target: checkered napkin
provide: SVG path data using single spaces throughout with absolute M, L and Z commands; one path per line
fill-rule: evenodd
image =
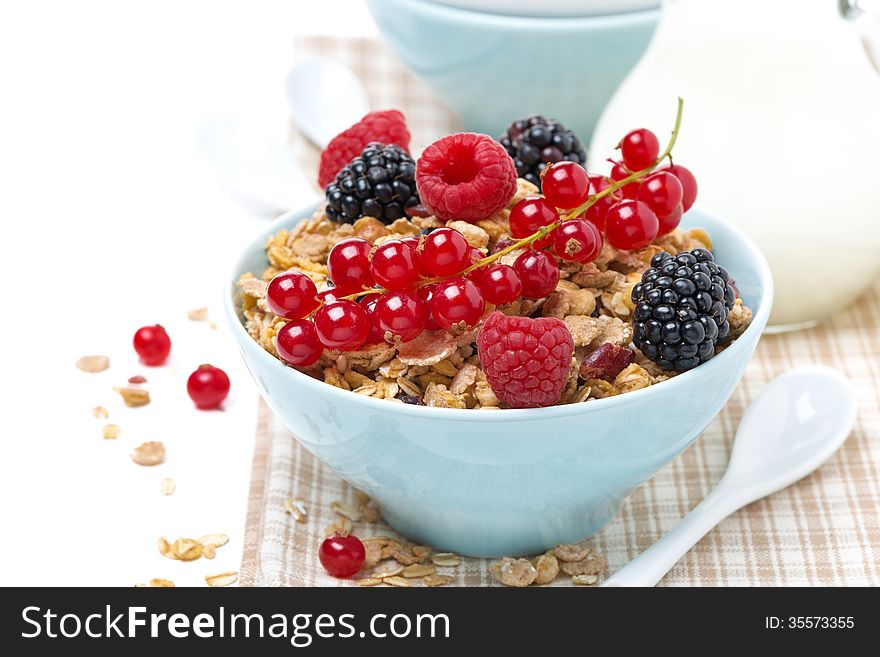
M 589 541 L 608 561 L 612 573 L 664 535 L 711 490 L 724 472 L 737 425 L 746 407 L 772 378 L 801 364 L 822 363 L 838 368 L 852 380 L 858 389 L 860 410 L 856 428 L 844 447 L 821 469 L 795 485 L 739 511 L 721 523 L 660 582 L 669 586 L 720 585 L 880 585 L 880 344 L 880 284 L 847 311 L 821 327 L 792 334 L 762 337 L 743 379 L 720 414 L 691 447 L 630 496 L 613 522 Z M 340 581 L 327 576 L 316 559 L 324 528 L 337 518 L 330 505 L 335 500 L 354 502 L 354 490 L 302 448 L 262 403 L 257 430 L 241 577 L 242 585 L 282 586 L 341 585 Z M 296 42 L 298 54 L 324 54 L 349 64 L 365 82 L 373 108 L 401 107 L 408 118 L 416 153 L 435 138 L 456 128 L 452 115 L 433 94 L 409 74 L 382 45 L 372 41 L 317 38 Z M 442 568 L 461 586 L 494 585 L 487 560 L 467 558 L 457 569 Z M 317 171 L 317 153 L 294 134 L 291 145 L 309 171 Z M 285 500 L 300 497 L 309 511 L 306 523 L 297 523 L 285 510 Z M 354 528 L 359 536 L 395 534 L 388 526 L 359 521 Z

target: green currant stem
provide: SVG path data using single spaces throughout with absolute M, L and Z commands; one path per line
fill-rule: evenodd
M 498 260 L 503 256 L 543 238 L 557 228 L 563 222 L 577 218 L 597 202 L 603 198 L 613 194 L 627 185 L 640 179 L 652 172 L 668 157 L 672 163 L 672 150 L 676 142 L 680 129 L 683 111 L 683 99 L 679 97 L 677 101 L 677 111 L 674 126 L 666 148 L 652 164 L 644 169 L 632 173 L 625 178 L 615 182 L 589 198 L 582 204 L 564 214 L 560 220 L 542 227 L 532 234 L 515 242 L 501 250 L 482 259 L 464 269 L 458 276 L 464 276 L 473 271 L 484 267 Z M 338 298 L 353 300 L 363 295 L 373 293 L 380 294 L 388 292 L 386 288 L 370 288 Z M 418 281 L 413 287 L 420 287 L 439 282 L 447 279 L 441 278 L 433 278 Z

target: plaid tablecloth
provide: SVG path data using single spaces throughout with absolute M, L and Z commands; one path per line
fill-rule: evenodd
M 722 412 L 692 446 L 629 497 L 615 521 L 587 542 L 607 558 L 612 573 L 667 532 L 712 489 L 725 470 L 736 427 L 747 405 L 772 378 L 799 364 L 823 363 L 840 369 L 857 385 L 860 413 L 854 432 L 840 452 L 822 468 L 795 485 L 735 513 L 704 538 L 660 583 L 669 586 L 728 585 L 880 585 L 880 329 L 880 284 L 847 311 L 821 327 L 793 334 L 763 336 L 743 379 Z M 326 525 L 338 518 L 329 505 L 335 500 L 353 502 L 353 489 L 310 456 L 262 403 L 256 439 L 241 579 L 243 586 L 350 585 L 325 575 L 316 554 Z M 398 107 L 406 113 L 413 136 L 414 152 L 456 127 L 452 115 L 431 92 L 409 74 L 383 46 L 372 41 L 317 38 L 297 41 L 297 53 L 329 55 L 351 66 L 362 77 L 374 108 Z M 459 568 L 442 570 L 454 576 L 454 584 L 469 586 L 493 585 L 486 560 L 466 558 Z M 294 133 L 290 143 L 309 171 L 317 171 L 317 152 Z M 309 512 L 306 524 L 297 523 L 284 509 L 287 498 L 302 498 Z M 395 535 L 387 525 L 362 522 L 354 524 L 358 536 Z M 562 577 L 556 583 L 570 585 Z

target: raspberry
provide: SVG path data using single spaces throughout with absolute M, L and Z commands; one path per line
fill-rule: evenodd
M 573 340 L 566 326 L 561 320 L 550 317 L 532 318 L 511 316 L 495 311 L 485 319 L 477 341 L 481 363 L 491 387 L 499 399 L 513 408 L 529 408 L 550 406 L 557 403 L 567 380 L 574 351 Z
M 318 177 L 319 187 L 324 188 L 333 181 L 340 170 L 354 158 L 358 156 L 370 142 L 379 142 L 385 145 L 395 144 L 407 152 L 409 152 L 410 134 L 406 125 L 404 116 L 399 110 L 385 110 L 368 113 L 358 122 L 333 138 L 321 154 Z
M 427 147 L 417 162 L 416 180 L 421 201 L 434 215 L 443 220 L 478 221 L 505 207 L 516 191 L 517 176 L 513 161 L 501 145 L 486 135 L 471 133 L 459 133 L 442 138 Z

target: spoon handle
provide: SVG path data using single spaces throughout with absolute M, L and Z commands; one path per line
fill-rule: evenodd
M 723 487 L 719 485 L 672 530 L 604 582 L 603 586 L 633 587 L 640 586 L 653 586 L 702 538 L 723 519 L 742 506 L 732 501 L 735 497 L 729 493 L 722 493 Z

